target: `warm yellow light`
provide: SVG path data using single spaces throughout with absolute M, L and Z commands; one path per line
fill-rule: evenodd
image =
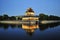
M 26 13 L 27 17 L 29 14 L 30 16 L 35 14 L 32 12 L 28 12 Z

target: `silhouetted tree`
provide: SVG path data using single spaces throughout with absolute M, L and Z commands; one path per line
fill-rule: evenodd
M 42 13 L 40 13 L 39 16 L 39 20 L 60 20 L 60 17 L 52 15 L 49 16 Z
M 18 17 L 18 20 L 22 20 L 22 17 Z
M 3 15 L 3 20 L 8 20 L 8 15 L 6 14 Z
M 16 20 L 16 17 L 14 16 L 12 16 L 8 19 L 12 20 Z
M 48 15 L 46 15 L 42 13 L 40 14 L 39 15 L 39 20 L 48 20 Z
M 0 20 L 3 20 L 3 16 L 0 16 Z

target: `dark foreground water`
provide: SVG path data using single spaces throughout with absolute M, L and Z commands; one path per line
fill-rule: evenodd
M 12 24 L 0 24 L 0 40 L 60 40 L 60 23 L 51 23 L 51 24 L 39 24 L 39 25 L 37 24 L 39 28 L 34 29 L 35 31 L 33 31 L 31 32 L 31 30 L 28 29 L 25 30 L 25 29 L 22 28 L 22 24 L 21 25 L 12 25 Z M 28 24 L 27 24 L 28 27 L 33 26 Z M 23 26 L 26 25 L 25 23 Z M 35 25 L 36 25 L 36 24 Z M 26 31 L 27 30 L 27 31 Z

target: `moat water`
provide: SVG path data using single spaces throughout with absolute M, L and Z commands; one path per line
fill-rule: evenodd
M 32 28 L 32 30 L 35 30 L 31 32 L 31 28 L 30 30 L 28 29 L 24 29 L 22 28 L 22 24 L 18 25 L 19 24 L 12 25 L 14 24 L 0 24 L 0 40 L 60 40 L 60 23 L 53 23 L 49 24 L 33 24 L 38 26 L 39 27 L 34 29 Z M 31 26 L 34 27 L 32 25 L 28 24 L 23 24 L 27 26 L 27 27 L 31 27 Z

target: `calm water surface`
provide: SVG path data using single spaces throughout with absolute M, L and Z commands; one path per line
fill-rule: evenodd
M 51 23 L 51 24 L 40 24 L 38 25 L 38 24 L 34 24 L 33 26 L 28 24 L 25 24 L 23 25 L 21 24 L 21 25 L 12 25 L 12 24 L 0 24 L 0 40 L 60 40 L 60 23 Z M 25 26 L 25 27 L 30 27 L 26 29 L 22 28 L 22 26 L 24 27 Z M 37 28 L 34 29 L 34 27 L 37 25 Z M 29 29 L 31 27 L 32 29 Z M 36 25 L 34 26 L 34 25 Z M 32 27 L 33 27 L 33 28 Z

